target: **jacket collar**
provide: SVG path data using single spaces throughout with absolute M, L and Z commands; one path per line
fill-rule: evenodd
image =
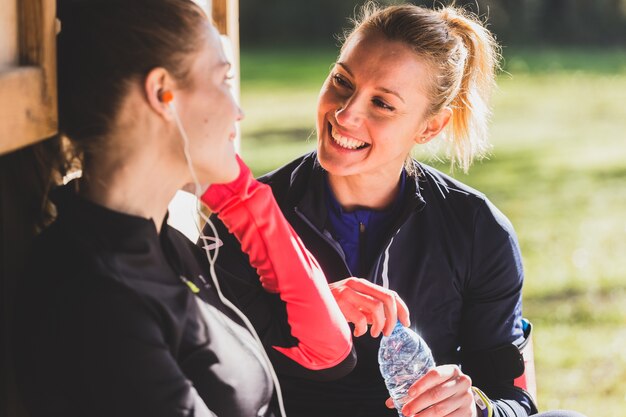
M 300 164 L 294 169 L 291 175 L 288 192 L 286 196 L 289 206 L 297 208 L 318 230 L 323 231 L 327 222 L 326 193 L 324 170 L 319 163 L 316 152 L 311 152 L 303 157 Z M 422 196 L 420 183 L 425 180 L 423 170 L 418 162 L 413 160 L 415 173 L 407 176 L 403 206 L 397 221 L 393 224 L 393 231 L 400 227 L 412 213 L 421 211 L 427 204 Z
M 154 220 L 112 210 L 92 202 L 78 195 L 76 179 L 66 185 L 58 187 L 51 192 L 51 200 L 56 205 L 58 212 L 58 221 L 65 222 L 70 221 L 72 233 L 81 241 L 87 241 L 106 248 L 114 248 L 121 251 L 145 251 L 147 245 L 158 244 L 161 237 L 165 237 L 168 233 L 167 214 L 161 228 L 161 236 L 157 231 Z

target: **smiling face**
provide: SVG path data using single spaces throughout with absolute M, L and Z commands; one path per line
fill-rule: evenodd
M 242 118 L 242 114 L 234 99 L 230 88 L 229 77 L 230 65 L 225 57 L 217 30 L 207 23 L 204 47 L 197 53 L 190 70 L 189 86 L 176 93 L 176 104 L 181 120 L 190 142 L 190 151 L 194 168 L 201 183 L 220 183 L 232 181 L 237 177 L 239 170 L 235 157 L 234 141 L 236 133 L 236 122 Z
M 318 154 L 321 165 L 333 176 L 349 176 L 366 174 L 398 176 L 406 158 L 414 144 L 421 141 L 425 134 L 426 122 L 424 118 L 429 102 L 426 92 L 430 75 L 430 66 L 405 44 L 389 40 L 378 34 L 366 34 L 358 33 L 351 37 L 322 87 L 318 101 L 317 129 L 318 133 Z

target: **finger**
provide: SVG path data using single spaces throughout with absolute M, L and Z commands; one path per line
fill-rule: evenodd
M 382 302 L 368 295 L 359 292 L 345 286 L 341 289 L 335 289 L 333 294 L 340 308 L 348 320 L 356 324 L 349 315 L 354 315 L 355 308 L 361 313 L 356 316 L 360 319 L 361 315 L 365 315 L 368 324 L 372 324 L 371 335 L 377 337 L 383 329 L 387 320 L 385 307 Z
M 432 387 L 432 388 L 420 393 L 416 396 L 406 402 L 403 412 L 406 411 L 405 415 L 411 415 L 420 412 L 420 417 L 424 411 L 420 411 L 435 406 L 436 404 L 445 403 L 445 405 L 441 405 L 434 408 L 445 408 L 448 413 L 454 411 L 461 403 L 466 404 L 469 411 L 473 410 L 469 405 L 473 405 L 473 396 L 471 393 L 471 379 L 466 375 L 460 374 Z M 447 414 L 435 414 L 439 417 Z
M 412 397 L 416 397 L 450 379 L 459 377 L 462 375 L 469 379 L 470 378 L 463 374 L 458 366 L 454 365 L 441 365 L 431 369 L 413 384 L 409 389 L 408 394 Z
M 346 286 L 360 293 L 364 294 L 381 303 L 382 303 L 384 315 L 375 314 L 375 317 L 379 319 L 379 323 L 375 324 L 383 324 L 381 330 L 386 335 L 390 335 L 398 319 L 396 299 L 399 298 L 395 292 L 375 284 L 363 279 L 353 277 L 346 281 Z M 380 333 L 376 325 L 376 332 L 371 332 L 375 338 Z M 377 311 L 370 306 L 372 312 L 377 314 Z M 408 315 L 408 311 L 405 304 L 405 308 Z
M 385 405 L 389 408 L 391 409 L 395 408 L 395 406 L 392 398 L 390 397 L 385 401 Z
M 425 406 L 423 404 L 407 403 L 402 409 L 402 414 L 409 416 L 416 414 L 420 417 L 440 417 L 444 416 L 449 417 L 455 416 L 462 417 L 460 416 L 466 417 L 472 415 L 475 405 L 470 389 L 457 392 L 453 395 L 445 398 L 441 401 Z
M 353 321 L 355 327 L 354 334 L 355 337 L 359 337 L 367 333 L 368 328 L 367 321 L 365 318 L 365 316 L 361 316 L 361 318 L 355 321 Z
M 406 327 L 410 327 L 410 315 L 409 310 L 406 304 L 396 292 L 395 299 L 397 307 L 397 312 L 398 320 Z
M 383 301 L 385 320 L 384 328 L 382 329 L 385 335 L 388 336 L 391 334 L 398 320 L 397 309 L 396 297 L 394 292 L 390 292 L 389 296 L 390 297 Z
M 386 309 L 383 303 L 377 302 L 371 311 L 371 321 L 372 325 L 370 331 L 371 336 L 375 338 L 378 337 L 383 330 L 386 322 L 388 319 L 386 316 Z
M 361 336 L 367 332 L 367 327 L 368 321 L 365 315 L 356 307 L 350 303 L 345 302 L 340 304 L 340 309 L 347 321 L 354 324 L 355 328 L 354 332 L 354 336 L 357 337 Z

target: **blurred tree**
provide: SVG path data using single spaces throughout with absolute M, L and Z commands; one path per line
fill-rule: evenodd
M 624 0 L 551 0 L 541 2 L 540 14 L 539 19 L 541 31 L 539 35 L 541 40 L 553 44 L 616 44 L 623 43 L 626 39 L 626 13 Z
M 313 1 L 285 0 L 241 0 L 240 7 L 240 27 L 242 44 L 272 43 L 289 44 L 299 43 L 306 41 L 327 45 L 334 41 L 334 36 L 347 22 L 346 18 L 353 14 L 356 1 L 317 0 Z
M 569 45 L 590 44 L 605 45 L 609 44 L 626 45 L 626 0 L 456 0 L 457 5 L 468 8 L 488 20 L 491 28 L 503 44 L 550 44 Z M 241 26 L 241 39 L 244 46 L 258 44 L 300 44 L 304 42 L 329 46 L 336 42 L 335 37 L 349 24 L 348 19 L 365 0 L 241 0 L 240 16 Z M 421 0 L 413 3 L 431 7 L 442 3 L 447 4 L 450 0 Z M 400 3 L 403 0 L 379 0 L 381 4 Z

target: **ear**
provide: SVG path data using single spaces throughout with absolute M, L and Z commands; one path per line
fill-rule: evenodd
M 444 129 L 451 119 L 452 113 L 452 109 L 447 106 L 434 115 L 426 119 L 420 130 L 418 132 L 415 137 L 415 142 L 419 144 L 423 144 L 427 143 L 434 138 Z
M 175 87 L 175 82 L 167 70 L 160 67 L 158 67 L 151 70 L 145 78 L 144 87 L 144 93 L 148 103 L 152 110 L 161 117 L 166 120 L 173 120 L 168 104 L 161 99 L 161 94 L 166 91 L 172 91 Z

